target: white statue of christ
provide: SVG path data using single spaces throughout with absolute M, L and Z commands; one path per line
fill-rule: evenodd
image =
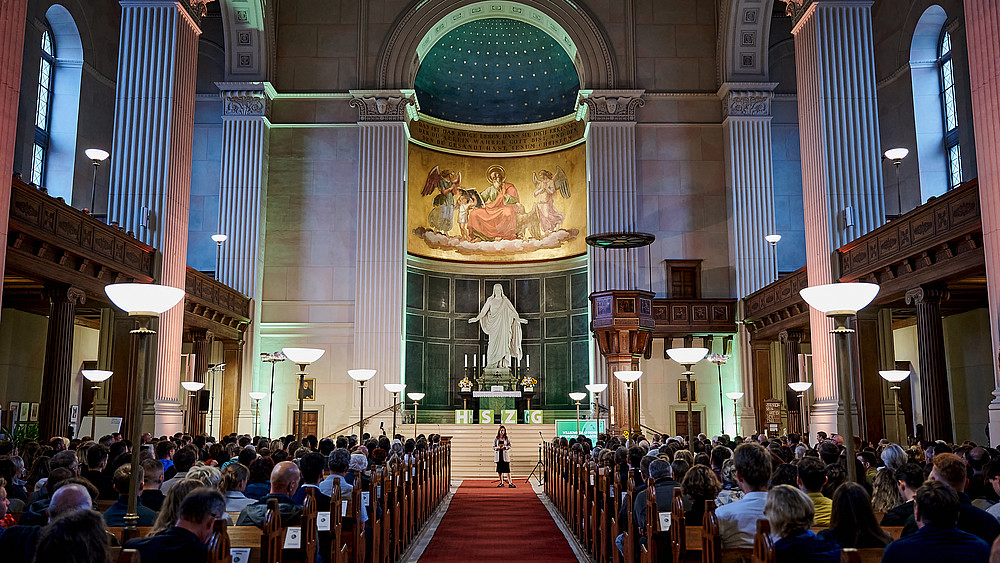
M 528 323 L 526 319 L 520 318 L 512 303 L 504 294 L 500 284 L 495 284 L 492 295 L 485 302 L 481 311 L 477 317 L 470 319 L 469 323 L 479 322 L 482 330 L 489 336 L 485 368 L 505 368 L 511 365 L 510 357 L 520 358 L 522 354 L 521 349 L 522 334 L 520 325 Z

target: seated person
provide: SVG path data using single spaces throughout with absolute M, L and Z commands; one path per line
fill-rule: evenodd
M 115 488 L 119 493 L 118 501 L 103 513 L 108 527 L 120 527 L 128 525 L 124 518 L 128 511 L 128 498 L 130 482 L 132 474 L 131 464 L 125 464 L 118 467 L 115 471 L 113 479 Z M 138 526 L 143 527 L 152 526 L 158 517 L 156 511 L 146 507 L 137 501 Z M 135 486 L 140 490 L 143 485 L 143 474 L 141 464 L 137 469 Z
M 777 485 L 768 492 L 764 513 L 770 524 L 772 538 L 778 538 L 773 545 L 777 563 L 799 563 L 805 561 L 813 563 L 839 563 L 841 549 L 835 543 L 822 539 L 810 530 L 814 517 L 814 504 L 804 492 L 789 485 Z
M 686 525 L 698 526 L 702 524 L 706 501 L 715 499 L 721 490 L 721 486 L 715 474 L 709 466 L 699 464 L 691 468 L 685 476 L 681 486 L 684 494 L 685 514 Z M 659 506 L 659 490 L 657 490 L 657 498 Z
M 995 518 L 984 511 L 972 505 L 971 500 L 964 492 L 968 483 L 967 472 L 967 466 L 962 458 L 952 453 L 940 453 L 933 457 L 933 467 L 928 480 L 942 482 L 952 487 L 958 495 L 960 503 L 957 525 L 958 529 L 973 534 L 991 545 L 1000 533 L 1000 523 Z M 902 533 L 903 538 L 916 532 L 917 526 L 914 517 L 907 522 Z
M 249 473 L 247 467 L 238 462 L 227 465 L 222 471 L 222 481 L 220 485 L 220 489 L 226 497 L 226 512 L 240 512 L 244 508 L 254 503 L 256 499 L 251 499 L 245 496 L 243 491 L 247 488 Z
M 97 487 L 99 492 L 99 500 L 113 500 L 117 499 L 118 495 L 114 488 L 112 479 L 103 472 L 108 462 L 108 449 L 100 444 L 96 444 L 89 448 L 86 453 L 88 469 L 80 475 L 89 481 Z
M 110 560 L 110 552 L 105 523 L 100 513 L 90 509 L 71 510 L 53 519 L 39 532 L 34 561 L 38 563 L 45 562 L 61 562 L 65 563 L 84 562 L 104 562 Z
M 206 544 L 213 535 L 215 520 L 225 517 L 225 499 L 219 491 L 204 487 L 199 487 L 189 492 L 180 504 L 178 518 L 174 524 L 158 534 L 142 538 L 133 539 L 125 544 L 125 548 L 138 550 L 142 563 L 199 563 L 206 560 L 208 552 Z
M 923 468 L 919 465 L 914 463 L 907 463 L 895 470 L 894 474 L 900 494 L 904 500 L 902 504 L 886 512 L 880 523 L 881 526 L 903 526 L 914 516 L 914 496 L 917 489 L 923 484 L 925 476 Z
M 311 488 L 314 493 L 318 511 L 330 511 L 331 501 L 330 496 L 323 494 L 318 485 L 322 478 L 323 470 L 326 460 L 320 453 L 312 452 L 305 455 L 300 461 L 299 468 L 301 473 L 302 483 L 291 499 L 301 506 L 304 502 L 307 494 L 307 490 Z
M 75 478 L 73 471 L 65 467 L 61 467 L 51 471 L 48 478 L 42 488 L 47 492 L 39 499 L 29 505 L 22 514 L 19 524 L 25 524 L 43 526 L 48 522 L 49 518 L 46 512 L 50 502 L 50 497 L 63 482 Z
M 826 527 L 830 525 L 832 506 L 832 501 L 820 492 L 827 481 L 827 466 L 817 458 L 803 458 L 797 466 L 797 476 L 796 483 L 799 489 L 805 493 L 812 500 L 815 510 L 814 525 L 818 527 Z
M 270 457 L 259 457 L 252 461 L 248 467 L 249 471 L 249 478 L 247 486 L 243 492 L 246 497 L 252 499 L 257 500 L 266 495 L 270 489 L 270 475 L 274 467 L 275 463 Z
M 914 517 L 918 531 L 891 543 L 885 548 L 882 563 L 912 563 L 918 561 L 987 561 L 990 555 L 990 545 L 978 537 L 957 528 L 960 508 L 959 495 L 953 488 L 941 482 L 929 480 L 916 490 L 914 497 L 915 507 Z
M 278 500 L 282 526 L 296 525 L 298 523 L 302 507 L 294 502 L 291 497 L 297 490 L 302 475 L 294 462 L 284 461 L 275 465 L 270 477 L 270 492 L 255 503 L 243 508 L 236 523 L 237 526 L 243 526 L 254 525 L 262 528 L 267 509 L 268 500 L 274 498 Z
M 836 543 L 843 548 L 865 549 L 870 548 L 883 548 L 891 541 L 891 537 L 881 527 L 875 519 L 870 496 L 864 486 L 853 482 L 847 482 L 836 489 L 832 502 L 832 514 L 830 527 L 818 533 L 821 538 Z
M 764 510 L 768 497 L 767 487 L 771 472 L 771 456 L 759 443 L 747 442 L 736 448 L 734 455 L 734 463 L 736 470 L 737 481 L 744 494 L 743 498 L 721 507 L 716 510 L 723 548 L 752 548 L 756 531 L 756 521 L 764 517 Z
M 6 529 L 0 536 L 0 553 L 4 554 L 4 560 L 23 562 L 32 562 L 43 525 L 32 525 L 20 524 Z M 47 520 L 51 521 L 66 513 L 73 511 L 86 511 L 91 509 L 93 500 L 88 490 L 82 484 L 68 483 L 57 488 L 53 494 L 47 508 Z
M 159 511 L 165 498 L 163 493 L 160 489 L 163 482 L 164 473 L 162 462 L 155 459 L 147 459 L 141 462 L 144 478 L 143 486 L 139 498 L 140 502 L 148 508 L 155 511 Z
M 332 494 L 334 483 L 339 481 L 341 493 L 340 501 L 350 501 L 353 495 L 353 486 L 347 483 L 345 475 L 349 468 L 351 455 L 346 448 L 337 448 L 330 454 L 329 463 L 329 467 L 331 474 L 326 479 L 319 483 L 319 489 L 324 495 L 331 496 Z M 367 509 L 361 512 L 361 522 L 364 523 L 368 521 L 368 516 Z M 331 497 L 332 502 L 336 500 Z

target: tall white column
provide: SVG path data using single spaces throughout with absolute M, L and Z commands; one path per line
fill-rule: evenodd
M 730 263 L 733 267 L 731 281 L 737 297 L 742 298 L 778 279 L 775 251 L 765 239 L 766 235 L 775 233 L 770 103 L 776 83 L 724 83 L 719 93 L 723 106 L 724 151 L 728 202 Z M 754 409 L 753 362 L 748 331 L 740 330 L 736 343 L 736 353 L 739 363 L 741 389 L 745 394 L 740 415 L 740 428 L 754 429 L 756 425 Z
M 0 171 L 4 171 L 3 180 L 7 184 L 0 192 L 0 272 L 4 271 L 7 241 L 11 192 L 7 174 L 12 170 L 15 150 L 16 132 L 21 81 L 21 71 L 24 49 L 25 20 L 27 0 L 5 0 L 0 8 Z
M 965 0 L 965 22 L 968 41 L 979 186 L 988 292 L 988 302 L 991 330 L 993 366 L 996 385 L 993 401 L 989 405 L 989 433 L 991 445 L 995 445 L 1000 439 L 1000 350 L 1000 17 L 995 0 Z
M 870 9 L 872 0 L 789 0 L 787 9 L 794 22 L 793 32 L 795 45 L 799 121 L 802 167 L 808 279 L 810 286 L 831 283 L 838 277 L 833 268 L 833 254 L 837 248 L 883 224 L 884 213 Z M 838 406 L 836 355 L 831 334 L 832 322 L 821 313 L 810 310 L 815 405 L 810 416 L 810 430 L 836 431 Z
M 355 307 L 354 365 L 345 365 L 345 377 L 347 368 L 377 369 L 377 375 L 367 383 L 364 405 L 366 416 L 391 405 L 391 395 L 384 389 L 383 384 L 400 382 L 402 378 L 402 338 L 405 284 L 406 182 L 408 146 L 407 106 L 416 102 L 412 91 L 392 90 L 366 91 L 352 90 L 351 105 L 359 109 L 360 146 L 358 204 L 359 232 L 365 232 L 357 241 L 357 283 Z M 360 406 L 359 395 L 355 389 L 353 403 L 356 409 Z M 415 387 L 407 391 L 424 391 Z
M 111 175 L 111 194 L 109 218 L 161 252 L 162 260 L 158 284 L 185 288 L 187 241 L 198 37 L 201 32 L 197 22 L 179 2 L 160 0 L 122 0 L 121 28 Z M 157 435 L 170 434 L 183 429 L 183 418 L 179 406 L 180 359 L 183 327 L 183 307 L 175 307 L 161 316 L 157 335 L 155 381 L 153 392 Z
M 223 135 L 219 225 L 221 233 L 228 237 L 221 247 L 217 268 L 218 280 L 252 298 L 252 319 L 244 335 L 241 386 L 239 394 L 238 428 L 242 431 L 250 432 L 253 421 L 252 403 L 247 393 L 265 389 L 259 382 L 261 364 L 259 359 L 260 347 L 259 323 L 261 308 L 266 205 L 270 121 L 267 114 L 275 92 L 267 82 L 221 82 L 217 84 L 223 100 Z

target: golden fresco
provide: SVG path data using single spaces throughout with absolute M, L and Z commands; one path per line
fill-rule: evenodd
M 413 254 L 436 259 L 476 262 L 512 262 L 556 259 L 579 255 L 586 252 L 587 201 L 584 145 L 542 155 L 502 158 L 462 156 L 432 150 L 411 143 L 409 150 L 408 189 L 408 251 Z

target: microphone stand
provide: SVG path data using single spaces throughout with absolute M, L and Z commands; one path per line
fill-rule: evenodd
M 539 486 L 543 485 L 543 472 L 542 449 L 544 441 L 544 437 L 541 431 L 539 433 L 541 442 L 538 445 L 538 459 L 536 463 L 528 477 L 525 481 L 525 483 L 530 483 L 532 476 L 534 476 L 537 470 L 537 478 Z

